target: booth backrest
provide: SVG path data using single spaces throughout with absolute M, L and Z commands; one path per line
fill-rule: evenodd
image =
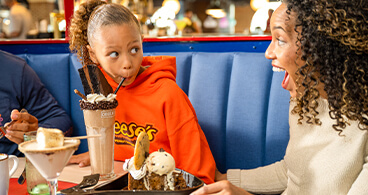
M 280 87 L 284 74 L 272 72 L 271 62 L 264 57 L 264 52 L 154 52 L 150 51 L 144 55 L 169 55 L 177 57 L 177 83 L 189 97 L 196 111 L 199 122 L 207 138 L 218 167 L 222 172 L 230 168 L 253 168 L 269 164 L 279 160 L 283 157 L 289 136 L 288 128 L 289 93 Z M 71 117 L 74 125 L 74 136 L 85 135 L 85 128 L 82 111 L 79 106 L 80 97 L 73 92 L 74 88 L 83 91 L 78 71 L 81 66 L 74 54 L 67 53 L 41 54 L 16 54 L 26 60 L 39 76 L 41 80 Z M 88 151 L 87 142 L 83 139 L 77 153 Z

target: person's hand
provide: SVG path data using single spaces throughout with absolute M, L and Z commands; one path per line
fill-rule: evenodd
M 227 180 L 227 174 L 225 173 L 226 174 L 222 174 L 221 171 L 220 173 L 216 167 L 215 177 L 215 181 Z
M 250 195 L 252 194 L 248 192 L 243 189 L 237 187 L 233 185 L 228 181 L 226 180 L 222 180 L 224 181 L 221 181 L 207 185 L 204 186 L 190 194 L 193 195 L 214 194 L 219 195 L 224 194 L 228 195 L 229 194 L 238 195 L 242 194 L 243 195 Z
M 68 163 L 69 164 L 78 164 L 80 168 L 81 167 L 89 166 L 90 164 L 90 159 L 89 152 L 86 152 L 81 154 L 75 155 L 73 155 L 70 159 Z
M 33 131 L 37 131 L 38 127 L 38 119 L 32 115 L 26 112 L 22 113 L 15 109 L 11 113 L 11 119 L 17 121 L 11 125 L 7 128 L 7 132 L 5 136 L 11 141 L 17 144 L 19 144 L 24 141 L 23 137 L 25 132 Z M 7 127 L 8 123 L 4 125 Z

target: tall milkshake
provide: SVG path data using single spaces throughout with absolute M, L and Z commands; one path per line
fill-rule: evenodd
M 87 94 L 87 100 L 81 100 L 80 105 L 83 110 L 84 118 L 86 129 L 87 135 L 95 135 L 99 134 L 102 136 L 95 138 L 88 138 L 88 144 L 92 174 L 99 173 L 102 180 L 106 179 L 110 179 L 115 177 L 114 168 L 114 137 L 115 109 L 117 106 L 116 94 L 110 94 L 106 97 L 101 94 Z

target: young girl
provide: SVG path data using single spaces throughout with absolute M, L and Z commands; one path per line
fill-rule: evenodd
M 204 134 L 200 127 L 194 110 L 186 94 L 180 89 L 175 80 L 176 70 L 176 58 L 167 56 L 143 57 L 142 41 L 143 37 L 140 32 L 140 24 L 134 15 L 124 6 L 117 4 L 110 4 L 97 0 L 92 0 L 80 5 L 79 10 L 75 12 L 70 29 L 70 50 L 77 51 L 78 57 L 83 58 L 86 64 L 91 63 L 97 64 L 103 72 L 110 85 L 115 90 L 121 80 L 125 78 L 124 83 L 117 93 L 118 106 L 116 110 L 115 135 L 115 160 L 123 161 L 132 157 L 134 153 L 134 147 L 136 139 L 140 131 L 145 131 L 150 136 L 150 152 L 156 151 L 162 148 L 167 152 L 172 154 L 176 162 L 176 167 L 198 176 L 206 183 L 213 183 L 215 174 L 215 162 Z M 78 163 L 82 162 L 83 156 L 88 158 L 87 153 L 73 158 L 70 162 Z

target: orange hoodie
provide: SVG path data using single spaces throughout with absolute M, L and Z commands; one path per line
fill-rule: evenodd
M 150 66 L 136 78 L 132 84 L 125 87 L 121 87 L 117 93 L 118 106 L 116 110 L 115 125 L 115 150 L 114 154 L 115 160 L 124 161 L 130 158 L 134 155 L 134 148 L 139 131 L 144 131 L 149 135 L 150 143 L 150 153 L 157 151 L 162 148 L 173 156 L 175 160 L 177 168 L 184 170 L 202 179 L 205 183 L 209 184 L 214 182 L 215 172 L 216 165 L 205 136 L 199 124 L 194 110 L 187 96 L 176 83 L 176 58 L 168 56 L 157 56 L 153 57 L 143 57 L 142 66 Z M 104 73 L 114 92 L 118 85 L 111 77 Z

